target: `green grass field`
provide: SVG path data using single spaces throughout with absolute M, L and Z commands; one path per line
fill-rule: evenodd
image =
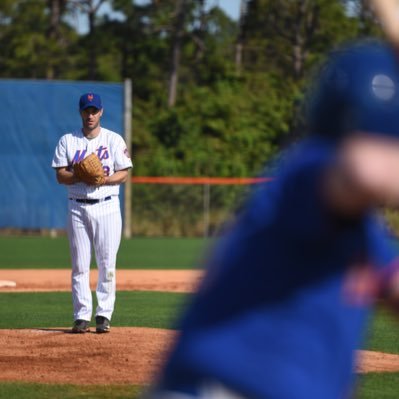
M 198 266 L 206 248 L 206 241 L 201 238 L 183 238 L 179 239 L 169 238 L 134 238 L 122 240 L 118 256 L 118 268 L 125 269 L 182 269 L 193 268 Z M 13 237 L 0 236 L 0 268 L 22 269 L 27 268 L 31 269 L 44 268 L 70 268 L 69 246 L 67 236 L 56 238 L 31 236 Z M 94 256 L 92 264 L 94 265 Z
M 398 392 L 399 380 L 399 373 L 370 373 L 366 375 L 362 375 L 359 379 L 359 391 L 357 399 L 397 399 L 399 396 Z
M 373 320 L 372 327 L 369 332 L 369 336 L 367 342 L 367 349 L 384 352 L 399 354 L 399 318 L 395 317 L 383 307 L 377 310 L 376 315 Z M 398 392 L 398 398 L 399 396 L 399 390 Z
M 36 328 L 71 327 L 72 308 L 70 292 L 60 292 L 58 293 L 0 293 L 0 328 Z M 203 239 L 146 239 L 124 240 L 121 245 L 119 264 L 121 268 L 192 268 L 197 266 L 205 247 Z M 123 291 L 117 293 L 117 304 L 113 318 L 113 326 L 134 326 L 164 328 L 173 328 L 177 316 L 186 302 L 187 296 L 183 294 L 154 292 L 131 292 Z M 68 242 L 65 237 L 55 239 L 34 237 L 0 237 L 0 268 L 69 268 Z M 118 386 L 111 385 L 95 386 L 19 383 L 0 383 L 0 398 L 32 399 L 91 398 L 113 399 L 118 398 L 136 398 L 140 390 L 138 386 Z M 399 354 L 399 324 L 390 314 L 379 308 L 370 327 L 369 337 L 365 348 L 380 351 Z M 395 399 L 399 397 L 398 391 L 399 373 L 372 373 L 360 377 L 358 399 Z
M 71 327 L 73 321 L 71 296 L 69 292 L 41 292 L 37 293 L 0 293 L 0 307 L 1 311 L 0 328 L 31 328 L 60 327 Z M 163 328 L 172 328 L 173 319 L 185 303 L 186 294 L 177 293 L 151 292 L 139 291 L 135 292 L 129 291 L 117 291 L 116 306 L 112 322 L 113 326 L 129 326 Z M 93 292 L 94 303 L 96 297 Z
M 0 383 L 0 399 L 86 399 L 135 399 L 139 394 L 142 387 L 131 385 L 106 385 L 82 386 L 62 384 L 53 385 L 49 384 L 19 383 Z

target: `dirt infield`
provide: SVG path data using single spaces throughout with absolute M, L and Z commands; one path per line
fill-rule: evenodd
M 117 290 L 150 290 L 176 292 L 192 292 L 200 280 L 203 273 L 199 270 L 129 270 L 121 269 L 117 271 Z M 0 280 L 15 282 L 17 286 L 0 288 L 0 292 L 20 292 L 27 291 L 31 292 L 42 291 L 71 291 L 71 273 L 70 269 L 22 269 L 24 270 L 0 269 Z M 97 270 L 92 270 L 90 278 L 91 284 L 91 289 L 95 289 L 98 276 Z
M 375 372 L 399 372 L 399 355 L 378 352 L 368 351 L 358 351 L 357 371 L 360 373 Z
M 145 384 L 149 382 L 159 366 L 175 335 L 176 331 L 146 328 L 113 328 L 110 334 L 99 334 L 92 333 L 81 335 L 71 334 L 69 329 L 61 328 L 0 330 L 0 370 L 0 381 L 18 381 L 50 383 L 97 384 Z M 180 292 L 192 292 L 202 277 L 201 271 L 177 270 L 119 270 L 117 276 L 119 290 L 150 290 Z M 0 288 L 0 292 L 43 291 L 70 291 L 70 270 L 0 270 L 0 280 L 16 281 L 16 288 Z M 375 372 L 392 372 L 399 371 L 399 355 L 365 351 L 358 351 L 356 371 L 360 373 Z M 97 273 L 92 271 L 92 289 L 96 285 Z
M 110 334 L 71 334 L 69 329 L 62 328 L 36 329 L 0 330 L 0 345 L 1 349 L 0 364 L 0 381 L 18 381 L 48 383 L 97 384 L 146 384 L 151 381 L 175 337 L 176 332 L 168 330 L 144 328 L 113 328 Z M 393 372 L 399 370 L 399 355 L 365 351 L 359 351 L 357 371 L 362 373 L 371 372 Z
M 0 345 L 1 349 L 0 364 L 1 373 L 0 380 L 7 381 L 22 381 L 29 382 L 52 383 L 95 384 L 144 384 L 149 382 L 153 374 L 162 361 L 165 352 L 175 333 L 167 330 L 143 328 L 113 328 L 110 334 L 73 334 L 67 329 L 44 329 L 0 330 Z

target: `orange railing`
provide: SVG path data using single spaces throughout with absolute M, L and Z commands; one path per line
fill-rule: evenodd
M 242 185 L 257 184 L 270 181 L 274 178 L 269 177 L 247 178 L 241 178 L 213 177 L 173 177 L 133 176 L 131 180 L 132 183 L 153 184 L 166 184 L 209 185 Z

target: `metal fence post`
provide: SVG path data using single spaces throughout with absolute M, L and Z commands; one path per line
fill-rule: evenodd
M 124 135 L 128 151 L 133 157 L 132 150 L 132 128 L 131 124 L 132 114 L 132 84 L 131 79 L 125 79 L 124 84 Z M 131 219 L 132 209 L 131 174 L 131 168 L 128 175 L 128 179 L 124 186 L 125 199 L 124 204 L 124 238 L 131 238 Z
M 209 234 L 210 216 L 210 184 L 205 182 L 204 186 L 203 195 L 204 215 L 204 238 L 207 238 Z

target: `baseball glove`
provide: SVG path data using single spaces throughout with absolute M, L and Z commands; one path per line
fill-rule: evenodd
M 89 185 L 95 185 L 97 186 L 105 184 L 105 177 L 103 168 L 101 162 L 96 154 L 92 153 L 81 161 L 73 165 L 74 174 L 78 177 L 78 179 Z

